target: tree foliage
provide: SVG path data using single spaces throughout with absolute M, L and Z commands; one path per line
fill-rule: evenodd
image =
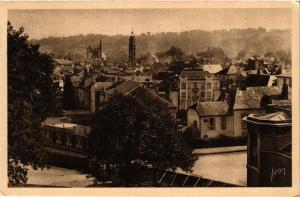
M 35 170 L 38 166 L 43 168 L 46 156 L 42 146 L 41 127 L 41 123 L 52 111 L 52 106 L 54 98 L 53 82 L 51 76 L 53 69 L 52 58 L 46 54 L 39 52 L 39 45 L 28 44 L 28 37 L 25 33 L 22 27 L 18 30 L 14 30 L 12 25 L 8 21 L 7 34 L 8 49 L 7 53 L 8 59 L 8 130 L 8 169 L 9 183 L 14 185 L 17 184 L 24 184 L 27 180 L 26 175 L 27 171 L 24 165 L 31 165 Z
M 155 53 L 165 51 L 172 46 L 180 48 L 188 54 L 195 54 L 202 51 L 211 46 L 222 48 L 228 57 L 235 57 L 243 49 L 247 55 L 252 56 L 256 54 L 263 56 L 268 51 L 276 49 L 277 50 L 281 49 L 287 51 L 291 48 L 291 30 L 273 30 L 265 31 L 259 28 L 247 28 L 245 29 L 232 29 L 227 31 L 221 30 L 210 31 L 196 30 L 187 31 L 179 33 L 173 32 L 164 32 L 152 34 L 148 34 L 136 35 L 137 52 L 137 56 L 150 52 Z M 52 52 L 58 57 L 64 57 L 69 52 L 76 54 L 80 54 L 82 58 L 86 56 L 86 48 L 89 46 L 94 47 L 98 46 L 100 36 L 102 40 L 104 53 L 108 55 L 108 59 L 110 62 L 110 59 L 120 61 L 124 57 L 127 61 L 128 51 L 128 36 L 124 35 L 116 35 L 112 36 L 104 35 L 88 34 L 90 35 L 81 35 L 65 37 L 50 37 L 39 40 L 35 40 L 34 42 L 40 43 L 42 48 L 48 52 Z
M 165 52 L 161 52 L 157 53 L 157 56 L 161 58 L 162 57 L 167 57 L 169 56 L 173 58 L 177 58 L 182 56 L 184 55 L 184 51 L 180 48 L 173 46 L 171 46 L 170 49 L 169 49 L 166 51 Z
M 136 177 L 140 169 L 152 169 L 157 171 L 169 169 L 174 170 L 179 167 L 186 171 L 190 171 L 195 159 L 190 148 L 185 143 L 182 137 L 177 131 L 177 127 L 173 119 L 168 112 L 161 110 L 156 102 L 150 99 L 149 95 L 145 94 L 142 100 L 140 96 L 135 98 L 130 96 L 115 95 L 110 101 L 100 112 L 95 115 L 94 129 L 89 138 L 90 176 L 93 176 L 102 181 L 107 178 L 107 174 L 116 175 L 122 180 L 124 186 L 128 186 L 133 181 L 132 177 Z
M 224 63 L 227 59 L 228 61 L 228 58 L 222 48 L 216 47 L 209 47 L 204 51 L 202 52 L 197 54 L 198 56 L 208 59 L 213 59 L 214 62 L 212 63 Z

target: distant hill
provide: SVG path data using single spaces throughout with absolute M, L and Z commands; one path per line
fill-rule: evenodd
M 166 51 L 172 46 L 180 48 L 187 54 L 196 54 L 204 51 L 209 47 L 218 47 L 222 48 L 228 57 L 236 57 L 240 51 L 244 51 L 248 55 L 263 55 L 268 52 L 273 52 L 280 50 L 289 51 L 291 47 L 291 29 L 281 30 L 273 30 L 267 31 L 262 28 L 249 28 L 247 29 L 215 30 L 215 31 L 192 30 L 179 33 L 173 32 L 150 34 L 150 33 L 138 35 L 136 37 L 136 43 L 137 47 L 136 51 L 138 56 L 147 53 L 157 54 L 159 52 Z M 95 47 L 99 45 L 99 40 L 101 36 L 104 53 L 111 59 L 116 60 L 127 59 L 128 51 L 128 36 L 120 35 L 113 36 L 89 34 L 90 35 L 79 35 L 67 37 L 50 37 L 37 40 L 32 40 L 32 42 L 40 44 L 42 51 L 52 53 L 58 57 L 70 54 L 76 55 L 78 59 L 84 58 L 86 55 L 86 49 L 88 46 Z

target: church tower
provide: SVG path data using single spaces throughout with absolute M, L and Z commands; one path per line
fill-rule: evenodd
M 101 59 L 102 55 L 102 51 L 103 53 L 102 48 L 102 41 L 100 37 L 99 50 L 99 56 Z
M 128 62 L 130 66 L 135 66 L 135 62 L 136 50 L 136 46 L 135 41 L 136 39 L 134 35 L 133 31 L 133 29 L 129 38 L 129 55 Z

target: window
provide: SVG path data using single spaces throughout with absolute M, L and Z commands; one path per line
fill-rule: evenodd
M 214 82 L 214 89 L 218 89 L 218 82 Z
M 56 132 L 53 132 L 52 135 L 52 142 L 55 143 L 56 143 L 57 137 Z
M 205 97 L 205 92 L 201 92 L 201 96 L 202 98 Z
M 211 130 L 215 130 L 215 118 L 209 118 L 209 129 Z
M 186 83 L 184 82 L 182 83 L 181 84 L 181 89 L 186 89 Z
M 207 99 L 211 99 L 211 92 L 207 92 L 207 93 L 206 96 L 207 94 Z
M 186 98 L 186 92 L 182 92 L 181 94 L 181 98 Z
M 70 135 L 66 135 L 66 141 L 65 145 L 68 146 L 72 146 L 71 137 Z
M 56 140 L 56 144 L 62 144 L 61 135 L 62 134 L 58 134 Z
M 222 130 L 226 130 L 226 116 L 222 116 L 221 119 L 221 128 Z
M 185 109 L 186 108 L 185 101 L 186 100 L 182 100 L 181 103 L 181 109 Z
M 211 89 L 211 83 L 207 83 L 207 89 Z
M 46 131 L 45 130 L 45 135 L 47 140 L 50 140 L 50 132 Z
M 203 90 L 205 89 L 204 82 L 200 82 L 199 86 L 200 84 L 200 89 Z
M 188 107 L 192 105 L 191 100 L 187 100 L 187 105 Z

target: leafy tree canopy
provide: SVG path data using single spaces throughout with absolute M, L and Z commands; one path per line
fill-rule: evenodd
M 174 58 L 176 57 L 180 57 L 184 55 L 185 54 L 183 50 L 180 48 L 173 46 L 171 46 L 170 49 L 166 50 L 168 51 L 162 52 L 157 53 L 157 56 L 160 57 L 169 57 L 169 56 Z
M 107 178 L 107 174 L 117 174 L 126 186 L 130 185 L 131 181 L 130 177 L 135 177 L 137 174 L 136 170 L 140 168 L 157 170 L 158 171 L 169 169 L 174 170 L 178 167 L 188 172 L 193 165 L 195 158 L 191 150 L 185 143 L 182 137 L 177 131 L 177 127 L 173 119 L 170 114 L 158 108 L 159 104 L 154 101 L 150 101 L 149 96 L 145 95 L 143 100 L 138 99 L 131 96 L 115 95 L 103 109 L 95 115 L 94 129 L 91 133 L 89 139 L 90 175 L 100 180 Z
M 28 36 L 24 34 L 23 26 L 18 30 L 14 30 L 10 22 L 8 22 L 7 31 L 7 35 L 8 49 L 7 53 L 8 59 L 8 120 L 8 169 L 9 183 L 14 185 L 26 183 L 27 179 L 26 175 L 27 171 L 24 165 L 31 165 L 35 169 L 38 167 L 43 167 L 46 159 L 42 146 L 41 139 L 41 123 L 52 111 L 53 100 L 55 92 L 53 87 L 53 83 L 51 75 L 53 70 L 53 66 L 51 57 L 44 53 L 39 53 L 39 45 L 28 44 Z

